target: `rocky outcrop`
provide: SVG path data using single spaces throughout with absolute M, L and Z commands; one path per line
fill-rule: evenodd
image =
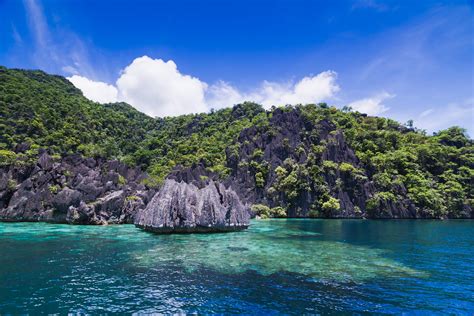
M 341 206 L 339 210 L 321 212 L 316 216 L 349 218 L 354 217 L 365 217 L 365 202 L 372 194 L 373 186 L 364 173 L 357 176 L 340 170 L 338 167 L 342 162 L 353 166 L 355 170 L 361 166 L 354 152 L 345 141 L 343 133 L 329 120 L 323 119 L 315 123 L 306 117 L 297 109 L 278 108 L 269 119 L 269 125 L 261 127 L 256 126 L 243 130 L 236 142 L 237 146 L 227 148 L 227 165 L 231 170 L 231 174 L 226 183 L 233 186 L 244 201 L 251 204 L 263 204 L 272 207 L 281 206 L 286 209 L 289 217 L 309 217 L 311 210 L 321 209 L 321 196 L 328 195 L 338 199 Z M 331 162 L 336 168 L 321 168 L 325 161 Z M 315 147 L 320 148 L 319 155 L 310 154 Z M 283 168 L 284 175 L 278 173 L 276 168 Z M 260 184 L 254 175 L 261 174 Z
M 284 207 L 289 217 L 362 218 L 423 218 L 427 216 L 421 211 L 417 211 L 413 203 L 407 196 L 406 189 L 401 185 L 400 190 L 401 201 L 380 203 L 380 210 L 376 212 L 367 211 L 367 201 L 375 195 L 377 190 L 369 174 L 370 170 L 360 162 L 354 151 L 348 144 L 342 131 L 337 129 L 334 123 L 324 118 L 318 121 L 309 119 L 297 108 L 279 108 L 274 110 L 267 126 L 256 126 L 243 130 L 233 146 L 226 149 L 227 165 L 232 171 L 225 184 L 231 185 L 245 202 L 251 204 L 262 204 L 271 207 Z M 338 200 L 339 208 L 323 208 L 323 204 L 330 197 Z M 276 171 L 280 167 L 280 174 Z
M 0 221 L 40 221 L 77 224 L 104 224 L 133 223 L 134 217 L 138 210 L 145 207 L 154 192 L 140 183 L 147 176 L 137 168 L 130 168 L 117 161 L 106 161 L 102 159 L 84 158 L 79 155 L 70 155 L 63 158 L 53 158 L 45 151 L 41 151 L 36 163 L 19 162 L 8 167 L 0 168 Z
M 242 230 L 248 227 L 250 217 L 248 207 L 242 203 L 236 193 L 231 188 L 226 188 L 223 184 L 208 180 L 207 183 L 200 188 L 193 183 L 187 183 L 183 181 L 178 182 L 174 179 L 167 179 L 160 190 L 155 195 L 146 207 L 138 212 L 135 221 L 135 225 L 146 230 L 158 233 L 184 233 L 207 232 L 222 232 Z

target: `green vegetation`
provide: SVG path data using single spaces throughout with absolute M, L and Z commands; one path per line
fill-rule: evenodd
M 466 131 L 459 127 L 452 127 L 437 133 L 432 136 L 427 136 L 425 131 L 403 126 L 391 119 L 366 116 L 357 112 L 341 111 L 331 107 L 325 108 L 315 105 L 309 105 L 301 107 L 305 115 L 312 120 L 328 119 L 344 132 L 347 142 L 355 151 L 364 166 L 365 172 L 374 182 L 379 193 L 372 199 L 368 201 L 367 209 L 371 209 L 377 199 L 389 199 L 396 200 L 400 194 L 400 184 L 404 185 L 408 191 L 408 196 L 414 201 L 416 206 L 434 216 L 439 217 L 445 215 L 447 210 L 460 210 L 462 204 L 473 205 L 472 201 L 474 192 L 472 184 L 474 180 L 474 150 L 473 141 L 466 135 Z M 364 170 L 358 170 L 344 162 L 338 166 L 333 161 L 323 161 L 324 168 L 335 170 L 339 168 L 340 172 L 350 172 L 356 175 L 362 175 Z
M 139 143 L 149 131 L 157 125 L 156 121 L 126 104 L 121 103 L 102 105 L 90 101 L 83 97 L 81 91 L 75 88 L 69 81 L 62 77 L 49 75 L 41 71 L 8 70 L 0 66 L 0 148 L 7 149 L 13 149 L 17 144 L 26 142 L 33 146 L 46 147 L 57 153 L 65 153 L 80 152 L 88 156 L 94 156 L 119 157 L 127 153 L 136 151 Z
M 238 137 L 245 128 L 253 127 L 256 136 L 265 133 L 269 139 L 279 133 L 281 127 L 268 124 L 275 110 L 265 111 L 260 105 L 249 102 L 210 113 L 192 114 L 175 117 L 151 118 L 125 103 L 99 104 L 88 100 L 66 79 L 40 72 L 0 68 L 0 166 L 34 163 L 39 148 L 47 148 L 57 160 L 60 155 L 78 152 L 86 156 L 99 156 L 118 159 L 130 165 L 141 167 L 152 176 L 143 182 L 150 186 L 158 186 L 176 165 L 190 166 L 195 163 L 201 163 L 209 170 L 226 177 L 236 168 L 246 168 L 256 188 L 278 199 L 283 197 L 288 205 L 294 205 L 302 194 L 309 191 L 314 192 L 317 198 L 312 208 L 314 217 L 339 210 L 340 206 L 333 191 L 346 188 L 354 181 L 365 179 L 373 182 L 377 192 L 367 203 L 367 211 L 373 211 L 381 201 L 395 200 L 408 196 L 420 210 L 438 217 L 444 216 L 448 210 L 460 210 L 465 205 L 474 205 L 474 144 L 461 127 L 452 127 L 428 137 L 424 131 L 413 128 L 413 124 L 403 125 L 391 119 L 367 116 L 345 107 L 342 111 L 325 104 L 289 106 L 282 108 L 286 112 L 297 110 L 313 124 L 326 120 L 343 132 L 346 141 L 361 162 L 357 165 L 345 162 L 340 163 L 322 158 L 322 154 L 333 140 L 312 141 L 320 134 L 317 128 L 304 135 L 310 145 L 298 144 L 293 149 L 288 138 L 281 139 L 283 147 L 295 154 L 276 167 L 264 160 L 265 148 L 254 147 L 245 157 L 239 157 L 241 148 L 255 140 L 238 141 Z M 283 211 L 256 207 L 263 216 L 272 217 L 282 215 Z M 27 150 L 15 153 L 15 148 L 22 143 L 30 144 Z M 337 179 L 334 186 L 327 182 L 327 176 Z M 235 166 L 228 162 L 235 161 Z
M 326 214 L 330 214 L 339 210 L 340 209 L 340 205 L 339 200 L 333 197 L 329 197 L 329 199 L 325 202 L 322 205 L 322 209 Z
M 12 179 L 9 179 L 7 183 L 7 188 L 12 191 L 16 188 L 18 184 L 16 180 Z
M 373 214 L 377 212 L 379 207 L 380 203 L 388 202 L 392 202 L 396 200 L 396 198 L 394 194 L 390 192 L 378 192 L 371 198 L 367 201 L 367 203 L 366 207 L 369 214 Z
M 277 191 L 282 192 L 291 204 L 302 192 L 311 190 L 309 183 L 304 179 L 308 179 L 308 172 L 304 165 L 298 164 L 292 158 L 288 158 L 284 161 L 283 166 L 279 166 L 274 170 L 277 175 L 277 179 L 273 185 L 274 190 Z
M 60 188 L 60 186 L 58 185 L 50 185 L 49 187 L 49 191 L 53 194 L 55 194 L 59 192 Z
M 126 180 L 124 176 L 120 175 L 118 177 L 118 184 L 122 186 L 126 184 Z
M 12 151 L 8 150 L 4 150 L 0 149 L 0 166 L 6 166 L 11 164 L 15 162 L 17 157 L 16 153 Z
M 287 214 L 285 209 L 281 207 L 277 207 L 271 208 L 265 205 L 261 204 L 254 204 L 251 209 L 254 213 L 262 219 L 275 218 L 284 218 L 288 215 Z
M 147 134 L 145 140 L 139 144 L 139 149 L 126 156 L 124 160 L 130 164 L 137 165 L 146 170 L 160 183 L 175 165 L 190 166 L 195 163 L 201 163 L 210 170 L 224 176 L 228 175 L 230 170 L 226 165 L 226 157 L 225 150 L 239 134 L 243 129 L 249 127 L 266 115 L 261 107 L 252 103 L 245 103 L 234 109 L 224 109 L 208 114 L 194 114 L 158 119 L 158 127 Z
M 131 196 L 127 196 L 125 200 L 128 202 L 138 201 L 140 198 L 138 196 L 134 195 L 129 195 Z

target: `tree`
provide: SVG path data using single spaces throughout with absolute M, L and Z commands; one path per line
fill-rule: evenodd
M 333 197 L 329 197 L 329 199 L 325 202 L 322 205 L 322 209 L 325 214 L 329 215 L 340 210 L 340 204 L 339 200 Z

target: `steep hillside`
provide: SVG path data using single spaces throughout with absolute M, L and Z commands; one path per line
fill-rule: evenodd
M 245 103 L 210 113 L 152 119 L 124 103 L 102 105 L 88 100 L 66 79 L 41 72 L 0 68 L 0 163 L 4 171 L 36 164 L 38 148 L 46 148 L 56 161 L 73 153 L 79 153 L 87 157 L 118 159 L 131 167 L 137 166 L 148 173 L 149 177 L 140 181 L 148 187 L 157 187 L 173 170 L 190 174 L 196 179 L 216 178 L 233 187 L 244 201 L 254 205 L 254 211 L 262 216 L 408 218 L 473 217 L 474 144 L 460 127 L 454 127 L 440 132 L 433 136 L 426 136 L 424 132 L 400 124 L 390 119 L 369 116 L 347 109 L 339 110 L 326 104 L 289 106 L 267 110 L 254 103 Z M 7 171 L 5 181 L 17 172 Z M 68 183 L 61 183 L 60 189 L 67 187 Z M 8 201 L 2 201 L 3 207 L 8 206 Z M 12 196 L 12 191 L 1 198 Z M 12 187 L 3 190 L 17 190 Z
M 430 138 L 422 133 L 405 127 L 389 119 L 369 117 L 358 113 L 344 112 L 320 104 L 276 109 L 268 114 L 268 124 L 247 129 L 241 133 L 235 144 L 227 149 L 228 166 L 232 169 L 231 182 L 248 201 L 272 207 L 284 206 L 290 216 L 399 218 L 472 217 L 473 177 L 473 145 L 460 128 L 452 128 Z
M 155 126 L 155 120 L 139 112 L 129 105 L 122 103 L 101 105 L 88 100 L 83 96 L 81 91 L 76 88 L 64 77 L 49 75 L 41 71 L 27 71 L 0 67 L 0 148 L 12 149 L 19 144 L 28 143 L 31 148 L 45 147 L 58 154 L 81 152 L 89 156 L 95 155 L 108 156 L 119 156 L 137 150 L 136 144 L 142 140 L 149 130 Z

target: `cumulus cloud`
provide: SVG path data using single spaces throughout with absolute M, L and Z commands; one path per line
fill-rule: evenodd
M 224 81 L 218 81 L 218 82 L 208 87 L 206 94 L 206 101 L 209 107 L 217 109 L 233 105 L 238 103 L 244 101 L 245 97 L 235 88 L 228 83 Z
M 154 59 L 144 56 L 134 60 L 130 65 L 125 68 L 116 84 L 119 91 L 119 98 L 131 104 L 141 111 L 153 116 L 168 116 L 207 111 L 204 95 L 207 84 L 194 77 L 180 73 L 175 63 L 171 60 L 166 62 L 160 59 Z
M 371 97 L 366 98 L 355 101 L 347 105 L 354 110 L 371 115 L 378 115 L 385 112 L 389 110 L 390 108 L 383 104 L 383 101 L 395 97 L 395 95 L 390 94 L 386 92 L 382 92 Z
M 152 116 L 170 116 L 190 113 L 205 112 L 212 108 L 218 109 L 236 104 L 245 101 L 253 101 L 261 104 L 266 107 L 302 103 L 315 103 L 330 99 L 340 90 L 336 82 L 337 74 L 332 71 L 326 71 L 316 75 L 305 77 L 295 83 L 290 82 L 284 83 L 265 81 L 257 88 L 244 93 L 226 81 L 219 81 L 214 84 L 210 85 L 195 77 L 181 73 L 172 60 L 165 61 L 144 56 L 136 59 L 122 71 L 114 86 L 101 82 L 93 81 L 77 75 L 68 78 L 74 85 L 82 90 L 85 96 L 94 101 L 103 102 L 125 101 L 145 113 Z
M 103 82 L 93 81 L 86 78 L 78 75 L 74 75 L 74 76 L 66 78 L 70 81 L 78 88 L 82 91 L 85 97 L 93 101 L 103 103 L 113 102 L 117 101 L 118 90 L 112 85 L 107 84 Z
M 326 71 L 314 76 L 308 76 L 295 83 L 281 83 L 265 81 L 256 89 L 247 93 L 240 92 L 228 83 L 221 81 L 214 85 L 210 86 L 207 101 L 211 106 L 216 107 L 223 105 L 227 106 L 244 101 L 254 101 L 268 107 L 273 105 L 277 106 L 289 104 L 308 103 L 315 103 L 332 98 L 340 89 L 336 82 L 337 74 L 332 71 Z
M 82 90 L 85 96 L 91 100 L 104 103 L 109 102 L 124 101 L 132 105 L 139 110 L 151 116 L 169 116 L 190 113 L 204 112 L 208 110 L 204 96 L 207 84 L 196 78 L 180 73 L 175 63 L 171 60 L 166 62 L 160 59 L 154 59 L 144 56 L 136 59 L 122 71 L 114 86 L 103 82 L 93 81 L 87 78 L 76 75 L 68 78 L 75 86 Z

